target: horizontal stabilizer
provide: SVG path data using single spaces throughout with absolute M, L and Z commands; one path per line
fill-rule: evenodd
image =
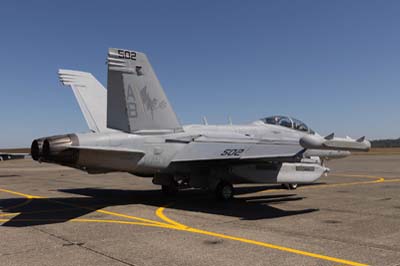
M 102 85 L 91 73 L 71 70 L 60 69 L 58 73 L 62 84 L 71 87 L 90 130 L 94 132 L 102 132 L 109 131 L 106 126 L 106 117 L 107 91 Z

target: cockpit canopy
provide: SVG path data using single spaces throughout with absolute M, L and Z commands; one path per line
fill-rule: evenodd
M 314 134 L 316 133 L 303 122 L 297 119 L 291 117 L 283 116 L 271 116 L 269 117 L 263 118 L 260 120 L 267 124 L 270 124 L 282 126 L 296 130 L 306 132 L 310 134 Z

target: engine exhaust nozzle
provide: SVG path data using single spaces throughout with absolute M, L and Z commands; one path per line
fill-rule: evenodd
M 31 145 L 31 156 L 33 160 L 38 161 L 42 155 L 42 153 L 43 143 L 45 138 L 39 138 L 34 140 Z
M 67 165 L 76 163 L 78 156 L 78 151 L 69 148 L 79 145 L 78 139 L 75 134 L 66 134 L 68 135 L 63 135 L 48 137 L 43 140 L 42 144 L 41 153 L 39 151 L 39 159 L 43 161 L 50 162 L 54 162 L 62 164 L 67 164 Z M 32 151 L 36 152 L 36 145 L 37 147 L 41 143 L 34 141 L 32 144 Z M 33 152 L 32 155 L 33 158 Z M 36 154 L 35 152 L 35 158 Z

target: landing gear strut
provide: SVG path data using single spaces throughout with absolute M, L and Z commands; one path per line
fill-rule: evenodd
M 234 190 L 232 184 L 229 184 L 231 183 L 225 181 L 221 181 L 217 186 L 215 191 L 217 199 L 226 201 L 232 199 L 234 195 Z
M 178 187 L 174 185 L 162 185 L 162 193 L 166 196 L 173 196 L 177 194 L 178 192 Z
M 297 189 L 298 185 L 299 184 L 282 184 L 283 187 L 288 190 L 293 190 Z

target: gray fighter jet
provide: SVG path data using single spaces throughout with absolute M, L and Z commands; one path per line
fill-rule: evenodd
M 264 183 L 297 184 L 314 182 L 328 171 L 320 159 L 346 156 L 351 151 L 369 151 L 370 143 L 363 137 L 356 140 L 349 138 L 338 138 L 331 134 L 325 137 L 320 136 L 299 120 L 283 116 L 272 116 L 245 125 L 192 125 L 182 126 L 179 122 L 145 54 L 127 50 L 110 48 L 108 54 L 108 72 L 107 91 L 90 73 L 64 70 L 60 70 L 60 77 L 63 83 L 72 87 L 91 131 L 90 133 L 61 135 L 41 138 L 33 141 L 31 147 L 31 155 L 34 160 L 59 164 L 83 170 L 89 173 L 128 172 L 137 176 L 152 177 L 154 184 L 160 184 L 165 194 L 173 194 L 181 188 L 193 187 L 213 190 L 219 199 L 231 199 L 234 193 L 232 184 L 243 183 Z

